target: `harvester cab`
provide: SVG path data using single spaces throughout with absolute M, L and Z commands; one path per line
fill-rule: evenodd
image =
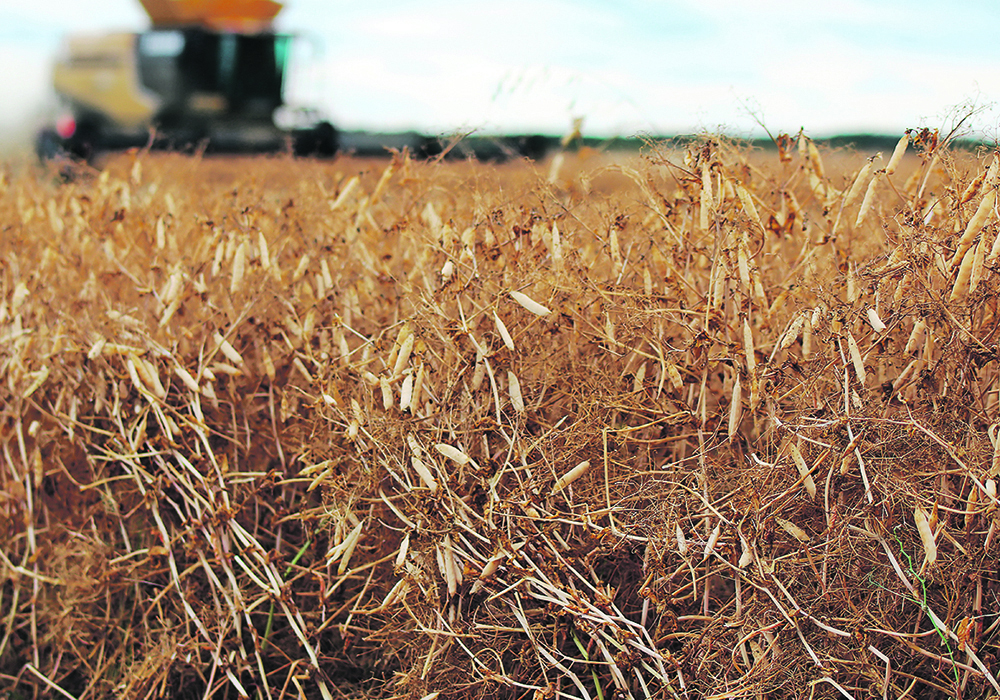
M 283 92 L 293 36 L 274 32 L 273 21 L 283 5 L 269 0 L 140 0 L 151 20 L 150 28 L 140 33 L 116 33 L 97 36 L 72 36 L 66 39 L 53 71 L 53 85 L 64 110 L 54 124 L 40 131 L 35 148 L 42 159 L 64 154 L 87 160 L 101 152 L 146 146 L 177 150 L 203 148 L 210 152 L 275 152 L 290 149 L 297 155 L 331 156 L 337 151 L 338 133 L 329 122 L 315 117 L 316 110 L 300 110 L 292 120 L 276 118 L 286 107 Z

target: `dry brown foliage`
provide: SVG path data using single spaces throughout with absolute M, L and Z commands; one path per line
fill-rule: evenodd
M 710 137 L 685 150 L 653 145 L 641 160 L 570 156 L 548 167 L 388 161 L 207 160 L 128 154 L 97 171 L 0 173 L 0 682 L 15 697 L 487 698 L 985 697 L 1000 693 L 998 535 L 998 257 L 995 154 L 956 155 L 926 131 L 914 134 L 902 164 L 819 150 L 805 137 L 781 139 L 778 153 L 756 153 Z

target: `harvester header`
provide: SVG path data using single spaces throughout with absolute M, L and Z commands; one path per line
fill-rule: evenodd
M 218 31 L 235 32 L 256 32 L 270 29 L 275 17 L 283 7 L 281 3 L 270 0 L 139 0 L 149 16 L 154 28 L 188 27 L 198 26 Z

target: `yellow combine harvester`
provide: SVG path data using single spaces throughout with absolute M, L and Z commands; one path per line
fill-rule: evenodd
M 65 109 L 55 124 L 40 131 L 35 148 L 42 159 L 64 154 L 86 159 L 104 151 L 146 146 L 173 149 L 204 149 L 214 152 L 273 152 L 288 149 L 299 155 L 331 156 L 337 151 L 338 133 L 330 123 L 316 118 L 314 110 L 289 110 L 283 100 L 283 87 L 292 37 L 273 31 L 273 19 L 283 6 L 270 0 L 141 0 L 152 26 L 144 32 L 69 37 L 53 71 L 53 85 Z M 274 119 L 279 112 L 285 116 L 280 126 Z

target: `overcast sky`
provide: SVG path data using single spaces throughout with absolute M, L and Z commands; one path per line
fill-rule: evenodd
M 758 119 L 774 132 L 804 129 L 815 135 L 867 131 L 895 134 L 911 126 L 947 127 L 962 104 L 983 108 L 973 123 L 989 139 L 1000 132 L 1000 57 L 995 34 L 1000 25 L 1000 3 L 983 1 L 942 3 L 925 0 L 858 0 L 815 2 L 808 0 L 499 0 L 289 0 L 278 19 L 279 28 L 313 38 L 301 43 L 296 78 L 288 90 L 290 100 L 319 105 L 340 128 L 383 130 L 414 129 L 434 133 L 462 130 L 563 133 L 574 117 L 585 117 L 584 132 L 596 135 L 661 134 L 719 129 L 735 135 L 759 134 Z M 0 0 L 0 133 L 9 133 L 43 110 L 48 98 L 49 64 L 62 35 L 70 31 L 141 30 L 148 22 L 138 0 L 29 0 Z

